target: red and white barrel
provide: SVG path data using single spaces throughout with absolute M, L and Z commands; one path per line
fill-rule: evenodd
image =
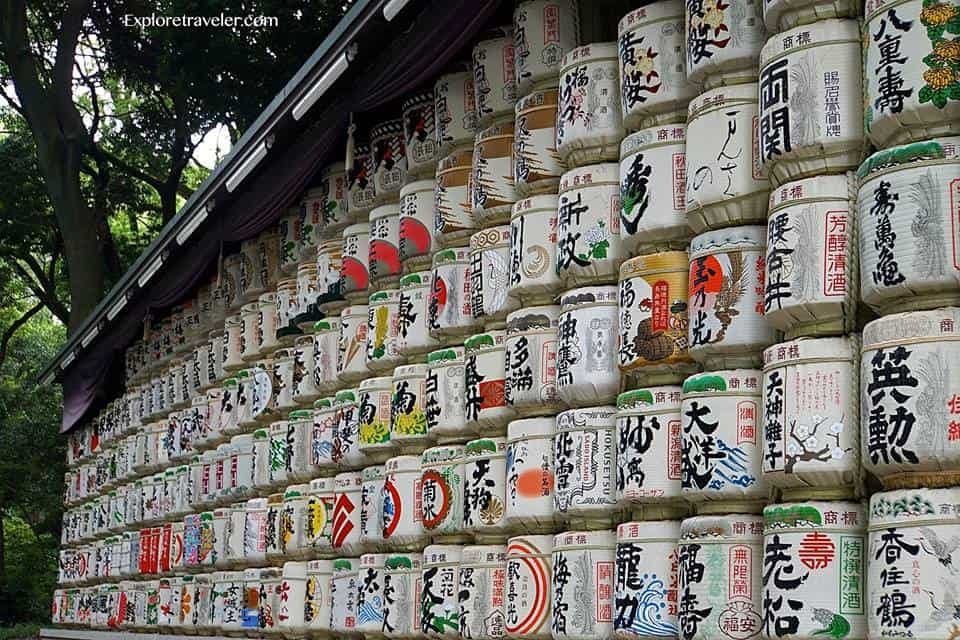
M 625 135 L 620 104 L 619 61 L 617 42 L 597 42 L 578 47 L 566 53 L 561 64 L 557 126 L 557 149 L 563 161 L 569 168 L 618 159 L 619 142 Z
M 343 241 L 341 257 L 340 286 L 341 293 L 350 303 L 366 302 L 368 295 L 368 287 L 370 282 L 369 263 L 369 249 L 370 225 L 367 221 L 345 227 L 343 234 Z
M 554 85 L 560 72 L 563 55 L 579 43 L 579 21 L 577 0 L 526 0 L 517 4 L 513 14 L 513 32 L 515 48 L 515 76 L 518 96 L 528 95 L 535 86 L 549 83 Z
M 565 287 L 615 281 L 620 262 L 626 257 L 621 238 L 620 216 L 621 206 L 618 165 L 613 162 L 586 166 L 566 172 L 562 177 L 559 195 L 556 261 L 556 270 Z
M 514 186 L 518 197 L 527 197 L 535 194 L 555 192 L 565 168 L 557 150 L 556 129 L 559 93 L 556 88 L 546 88 L 524 95 L 515 104 L 514 151 Z
M 506 403 L 518 415 L 551 415 L 563 407 L 557 393 L 557 331 L 560 308 L 555 306 L 524 307 L 507 315 L 507 328 L 505 347 Z
M 428 326 L 431 336 L 438 340 L 446 340 L 470 334 L 481 325 L 480 321 L 474 318 L 472 314 L 470 278 L 470 253 L 466 247 L 441 250 L 434 254 L 433 259 L 432 290 L 427 309 Z
M 463 532 L 464 474 L 464 447 L 460 445 L 442 445 L 426 449 L 422 455 L 420 477 L 418 485 L 420 494 L 415 508 L 419 509 L 419 519 L 426 534 L 430 536 L 438 536 L 447 539 L 460 537 Z
M 614 531 L 570 531 L 554 536 L 552 556 L 552 640 L 609 640 L 614 637 L 614 611 L 615 553 L 616 539 Z
M 493 330 L 471 336 L 464 343 L 465 357 L 464 376 L 466 428 L 470 431 L 482 434 L 490 433 L 495 434 L 503 433 L 507 422 L 513 415 L 513 410 L 507 405 L 506 396 L 505 343 L 507 333 L 502 330 Z
M 527 535 L 510 538 L 507 543 L 506 556 L 507 566 L 505 596 L 505 630 L 508 637 L 518 639 L 551 640 L 551 588 L 553 535 Z
M 403 120 L 407 173 L 408 178 L 432 177 L 435 172 L 439 146 L 437 139 L 436 117 L 433 88 L 416 92 L 404 98 L 401 104 Z
M 764 0 L 763 15 L 767 33 L 772 34 L 790 29 L 802 25 L 810 24 L 820 20 L 831 18 L 851 18 L 859 16 L 861 12 L 860 4 L 849 0 Z
M 402 548 L 419 549 L 428 538 L 422 523 L 422 515 L 419 506 L 421 498 L 421 459 L 419 455 L 406 455 L 388 459 L 385 465 L 385 473 L 383 485 L 382 510 L 383 540 L 392 549 Z
M 399 253 L 399 230 L 400 208 L 399 204 L 393 203 L 379 206 L 371 211 L 369 216 L 370 222 L 369 233 L 368 262 L 371 292 L 397 285 L 401 269 Z
M 408 183 L 401 189 L 400 196 L 399 247 L 399 257 L 403 272 L 408 273 L 429 267 L 431 255 L 438 245 L 435 236 L 434 201 L 436 186 L 435 179 L 431 178 Z
M 335 551 L 340 554 L 347 554 L 354 553 L 360 550 L 360 513 L 361 509 L 362 477 L 361 472 L 346 472 L 337 474 L 335 478 L 335 503 L 333 513 L 332 546 Z
M 497 118 L 513 114 L 516 97 L 514 36 L 512 25 L 493 28 L 482 34 L 478 43 L 473 48 L 472 55 L 473 83 L 478 127 L 488 127 Z
M 766 36 L 760 3 L 747 4 L 715 2 L 711 0 L 704 2 L 687 0 L 685 14 L 686 70 L 688 81 L 694 84 L 701 84 L 707 89 L 725 85 L 733 85 L 752 81 L 756 76 L 760 52 Z
M 519 300 L 522 305 L 549 304 L 560 290 L 561 283 L 556 268 L 557 223 L 558 197 L 550 193 L 525 198 L 514 204 L 510 228 L 509 279 L 508 292 L 510 296 Z
M 508 424 L 507 433 L 506 472 L 506 524 L 510 529 L 529 532 L 550 531 L 554 525 L 554 496 L 555 478 L 553 464 L 553 440 L 556 428 L 555 417 L 546 417 L 515 420 Z

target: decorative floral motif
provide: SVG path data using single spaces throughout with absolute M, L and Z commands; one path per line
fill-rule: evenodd
M 932 103 L 939 108 L 944 108 L 950 100 L 960 100 L 960 38 L 945 38 L 944 34 L 960 34 L 960 9 L 955 5 L 934 0 L 925 0 L 920 15 L 920 21 L 927 30 L 927 34 L 932 46 L 931 53 L 923 58 L 923 62 L 928 68 L 922 75 L 925 84 L 920 90 L 918 96 L 920 103 Z

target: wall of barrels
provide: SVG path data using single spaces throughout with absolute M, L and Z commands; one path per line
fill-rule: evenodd
M 678 638 L 685 640 L 960 638 L 960 364 L 960 271 L 960 5 L 943 0 L 664 0 L 633 10 L 620 19 L 615 42 L 584 42 L 577 24 L 590 2 L 530 0 L 516 4 L 513 22 L 482 35 L 464 61 L 400 104 L 390 120 L 350 128 L 345 163 L 333 163 L 280 224 L 224 257 L 218 276 L 165 318 L 153 319 L 127 354 L 126 393 L 71 437 L 60 577 L 52 621 L 67 626 L 238 635 L 567 640 Z

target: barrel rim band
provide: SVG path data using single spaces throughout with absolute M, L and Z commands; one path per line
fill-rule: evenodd
M 758 63 L 758 68 L 761 72 L 764 67 L 788 55 L 814 48 L 839 44 L 849 44 L 854 43 L 860 46 L 862 40 L 858 37 L 856 38 L 839 38 L 821 41 L 819 42 L 797 46 L 780 52 L 764 60 L 762 58 Z
M 955 342 L 960 341 L 960 333 L 953 335 L 932 337 L 907 337 L 881 342 L 872 342 L 868 345 L 864 344 L 860 346 L 860 352 L 861 358 L 869 352 L 887 348 L 894 346 L 899 346 L 905 344 L 918 344 L 948 342 Z
M 749 98 L 733 98 L 720 101 L 713 101 L 711 100 L 709 104 L 705 104 L 693 111 L 688 112 L 687 126 L 689 131 L 691 121 L 695 119 L 706 115 L 716 110 L 727 109 L 731 107 L 747 105 L 758 105 L 758 100 Z

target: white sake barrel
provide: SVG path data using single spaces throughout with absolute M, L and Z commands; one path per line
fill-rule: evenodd
M 610 286 L 576 288 L 567 292 L 561 298 L 561 314 L 558 321 L 557 372 L 557 393 L 560 400 L 570 406 L 589 406 L 611 401 L 615 399 L 620 387 L 620 374 L 617 368 L 617 288 Z
M 476 137 L 473 152 L 470 186 L 473 219 L 478 226 L 485 227 L 509 221 L 511 208 L 517 197 L 514 184 L 514 120 L 512 116 L 504 120 L 496 122 L 479 132 Z
M 554 525 L 554 492 L 555 479 L 553 463 L 553 440 L 556 429 L 555 417 L 547 417 L 516 420 L 509 423 L 507 431 L 506 474 L 506 504 L 505 523 L 510 529 L 529 532 L 550 531 Z M 519 624 L 526 616 L 519 613 L 513 624 Z
M 335 162 L 325 167 L 320 174 L 320 186 L 322 197 L 320 202 L 324 223 L 321 238 L 339 238 L 339 231 L 353 219 L 348 207 L 348 181 L 346 168 L 344 162 Z
M 687 81 L 686 74 L 684 32 L 684 3 L 680 0 L 668 0 L 634 10 L 624 16 L 618 23 L 618 39 L 621 103 L 625 127 L 631 131 L 647 126 L 686 121 L 686 105 L 696 94 L 699 87 Z
M 385 470 L 383 465 L 373 465 L 364 468 L 361 473 L 363 481 L 361 491 L 360 514 L 360 542 L 364 549 L 377 549 L 383 544 L 383 503 Z
M 613 627 L 614 613 L 615 533 L 609 531 L 570 531 L 554 536 L 552 556 L 552 595 L 551 628 L 553 640 L 608 640 L 614 637 Z
M 509 296 L 510 268 L 511 226 L 507 225 L 485 228 L 473 234 L 470 239 L 470 305 L 473 318 L 488 328 L 503 326 L 507 313 L 519 307 L 519 301 Z
M 358 222 L 366 219 L 368 214 L 376 204 L 376 194 L 374 177 L 375 173 L 374 158 L 371 145 L 367 140 L 365 133 L 358 131 L 352 135 L 353 144 L 351 149 L 348 141 L 348 152 L 352 152 L 352 163 L 347 166 L 348 196 L 348 210 L 350 218 Z
M 752 509 L 767 498 L 767 487 L 761 474 L 763 451 L 759 445 L 758 422 L 760 418 L 762 371 L 749 369 L 736 369 L 695 374 L 684 380 L 681 409 L 683 423 L 681 469 L 681 485 L 684 499 L 692 502 L 723 501 L 722 509 L 732 502 L 737 508 Z
M 577 45 L 579 40 L 579 19 L 576 0 L 527 0 L 517 4 L 513 14 L 513 32 L 515 48 L 515 76 L 518 96 L 528 95 L 535 86 L 549 83 L 554 84 L 559 74 L 563 55 Z
M 761 578 L 763 571 L 763 518 L 758 515 L 717 515 L 688 518 L 681 522 L 681 536 L 677 546 L 678 574 L 678 625 L 681 637 L 698 640 L 718 637 L 718 630 L 739 629 L 737 640 L 760 640 L 765 612 Z
M 428 373 L 426 384 L 426 412 L 430 434 L 436 436 L 439 441 L 455 441 L 464 442 L 471 436 L 466 427 L 465 396 L 465 374 L 464 370 L 465 354 L 464 348 L 459 345 L 450 348 L 433 351 L 427 355 Z
M 389 638 L 410 639 L 421 637 L 420 624 L 420 584 L 422 573 L 422 553 L 414 553 L 394 552 L 387 555 L 383 571 L 384 589 L 390 589 L 390 598 L 385 600 L 383 633 Z
M 280 591 L 282 580 L 282 569 L 276 566 L 261 569 L 261 587 L 258 599 L 258 625 L 260 634 L 277 634 L 281 632 L 278 626 L 278 616 L 281 599 Z
M 341 558 L 336 560 L 312 560 L 306 563 L 306 578 L 303 602 L 303 621 L 309 634 L 323 635 L 331 631 L 333 601 L 333 588 L 332 579 L 335 571 L 334 567 L 339 565 L 340 573 L 349 578 L 359 559 L 349 559 Z M 342 592 L 341 597 L 349 595 Z M 342 585 L 346 590 L 346 585 Z
M 294 337 L 298 333 L 297 328 L 293 321 L 300 313 L 297 295 L 297 278 L 288 278 L 278 282 L 277 293 L 277 310 L 278 342 L 287 346 L 291 345 Z M 339 262 L 336 271 L 336 278 L 339 286 Z M 211 332 L 211 340 L 215 337 Z
M 557 149 L 563 162 L 570 168 L 617 159 L 620 140 L 625 136 L 621 113 L 617 42 L 602 42 L 588 44 L 568 51 L 563 57 L 559 85 L 559 99 L 557 123 Z
M 469 237 L 477 227 L 472 214 L 472 200 L 470 186 L 473 153 L 472 147 L 456 150 L 445 156 L 438 162 L 434 203 L 434 220 L 433 231 L 439 247 L 455 247 L 467 244 Z
M 245 362 L 250 362 L 260 358 L 257 335 L 257 323 L 259 312 L 259 304 L 255 302 L 246 304 L 241 307 L 241 317 L 242 327 L 241 340 L 241 359 Z M 167 386 L 172 392 L 177 386 L 172 380 L 168 380 Z M 172 377 L 175 373 L 173 367 L 167 369 L 168 375 Z M 174 400 L 174 396 L 171 394 L 168 400 Z M 175 400 L 171 405 L 177 404 Z
M 707 90 L 722 85 L 733 85 L 751 81 L 755 78 L 760 52 L 766 36 L 760 3 L 742 1 L 726 3 L 698 2 L 694 0 L 687 0 L 686 5 L 686 70 L 688 81 L 695 84 L 702 84 Z
M 259 566 L 265 564 L 266 560 L 267 536 L 267 524 L 269 507 L 268 498 L 252 498 L 246 502 L 244 517 L 243 552 L 243 560 L 249 565 Z
M 226 438 L 236 434 L 240 431 L 238 420 L 240 408 L 239 406 L 240 386 L 238 379 L 235 377 L 231 377 L 224 380 L 223 384 L 221 397 L 219 402 L 220 408 L 220 418 L 219 423 L 221 427 L 220 433 Z
M 556 252 L 558 197 L 551 194 L 527 197 L 514 204 L 510 228 L 509 272 L 508 294 L 525 305 L 550 303 L 560 290 L 560 280 L 556 268 Z
M 887 0 L 871 2 L 865 6 L 864 31 L 871 38 L 865 40 L 864 67 L 867 72 L 865 92 L 865 125 L 868 136 L 877 148 L 883 149 L 894 145 L 960 133 L 960 105 L 956 101 L 958 82 L 955 74 L 958 57 L 955 38 L 951 37 L 957 29 L 957 5 L 948 2 L 924 3 L 920 0 L 904 1 Z
M 429 369 L 428 364 L 412 364 L 397 367 L 392 378 L 391 442 L 395 443 L 401 450 L 419 453 L 431 440 L 426 412 L 426 388 Z
M 503 540 L 506 536 L 505 507 L 506 481 L 505 438 L 481 438 L 467 443 L 464 450 L 463 521 L 464 531 L 472 535 L 479 541 L 484 539 Z
M 860 254 L 860 284 L 863 301 L 883 315 L 898 311 L 933 308 L 960 304 L 960 227 L 957 223 L 957 202 L 960 195 L 960 138 L 945 138 L 893 148 L 875 153 L 859 168 L 858 227 Z
M 786 630 L 792 637 L 814 640 L 822 637 L 867 638 L 864 578 L 866 573 L 865 538 L 867 524 L 863 506 L 853 502 L 800 502 L 767 506 L 764 511 L 764 602 L 768 604 L 765 614 L 772 628 Z M 875 558 L 871 556 L 868 564 L 873 565 Z
M 848 337 L 802 338 L 772 346 L 764 352 L 762 452 L 764 479 L 774 486 L 784 489 L 796 489 L 801 496 L 808 488 L 852 491 L 857 487 L 860 464 L 858 406 L 859 339 L 855 334 Z
M 371 146 L 373 154 L 374 168 L 373 178 L 377 204 L 383 204 L 390 202 L 396 202 L 400 189 L 407 181 L 407 164 L 404 140 L 403 120 L 398 118 L 379 123 L 371 128 L 370 133 Z
M 422 564 L 421 591 L 419 598 L 421 605 L 420 620 L 422 633 L 429 637 L 444 638 L 442 637 L 459 638 L 459 570 L 462 550 L 461 546 L 435 544 L 424 547 Z
M 859 26 L 856 20 L 828 19 L 772 36 L 761 51 L 759 83 L 760 111 L 760 134 L 758 142 L 764 170 L 775 184 L 810 176 L 856 168 L 865 155 L 862 114 L 862 69 Z
M 480 35 L 480 40 L 472 49 L 472 66 L 476 104 L 477 123 L 480 128 L 488 127 L 497 118 L 507 115 L 512 115 L 516 98 L 514 33 L 511 24 L 490 29 Z
M 344 308 L 340 314 L 340 329 L 338 345 L 337 372 L 337 378 L 341 384 L 352 384 L 360 381 L 368 375 L 366 364 L 366 340 L 368 332 L 368 305 L 355 305 Z
M 368 296 L 367 291 L 370 277 L 368 261 L 370 224 L 366 221 L 345 227 L 343 234 L 343 242 L 340 278 L 340 287 L 342 295 L 350 302 L 365 302 Z
M 323 241 L 317 248 L 316 257 L 318 295 L 317 300 L 317 307 L 328 315 L 338 311 L 346 304 L 341 292 L 340 276 L 342 268 L 342 254 L 343 240 L 342 235 L 339 231 L 336 238 Z
M 620 213 L 619 167 L 614 162 L 587 166 L 566 172 L 561 181 L 557 220 L 556 270 L 564 286 L 569 287 L 597 283 L 615 282 L 618 266 L 626 256 L 621 240 Z
M 278 538 L 278 548 L 281 560 L 295 558 L 306 558 L 309 550 L 306 543 L 306 531 L 308 491 L 309 485 L 303 484 L 289 485 L 283 493 L 283 503 L 279 513 Z
M 310 442 L 310 455 L 311 469 L 325 474 L 336 467 L 333 458 L 337 419 L 334 404 L 335 398 L 331 396 L 316 400 L 313 404 L 313 421 Z
M 420 504 L 421 496 L 421 457 L 417 455 L 406 455 L 388 459 L 385 465 L 385 475 L 383 483 L 382 510 L 383 540 L 391 548 L 419 548 L 428 539 L 422 524 Z
M 359 558 L 339 558 L 333 561 L 333 570 L 330 580 L 330 616 L 329 629 L 335 635 L 351 634 L 356 631 L 357 617 L 357 603 L 359 592 L 358 572 L 359 568 Z
M 300 260 L 299 238 L 301 234 L 302 220 L 299 205 L 288 210 L 288 214 L 281 218 L 278 224 L 278 231 L 281 238 L 281 246 L 279 267 L 282 273 L 288 276 L 295 275 L 297 266 Z
M 243 303 L 254 301 L 264 290 L 256 275 L 257 269 L 257 237 L 245 240 L 241 243 L 240 278 L 238 282 L 238 291 Z M 175 351 L 179 340 L 178 334 L 182 327 L 182 315 L 178 314 L 179 309 L 175 307 L 169 320 L 173 323 L 172 346 Z
M 422 526 L 428 536 L 455 537 L 463 532 L 464 474 L 464 447 L 460 445 L 442 445 L 425 450 L 421 458 L 420 494 L 419 507 Z
M 650 381 L 651 376 L 677 378 L 697 369 L 688 351 L 688 255 L 686 251 L 673 251 L 639 256 L 626 261 L 620 266 L 618 363 L 622 373 Z
M 787 337 L 847 333 L 855 323 L 858 286 L 856 251 L 854 240 L 854 219 L 855 182 L 852 174 L 820 176 L 787 183 L 771 191 L 765 269 L 764 315 L 773 326 L 785 332 Z
M 436 119 L 433 88 L 406 95 L 401 104 L 404 132 L 404 141 L 408 179 L 413 178 L 433 176 L 439 155 L 438 150 Z
M 396 447 L 391 443 L 390 436 L 392 393 L 392 376 L 368 378 L 360 383 L 358 390 L 359 434 L 360 451 L 370 460 L 384 461 Z
M 306 612 L 307 562 L 299 562 L 289 561 L 282 564 L 282 577 L 280 589 L 282 596 L 277 612 L 278 630 L 286 636 L 305 635 L 308 628 L 305 619 Z
M 794 27 L 813 23 L 817 21 L 832 18 L 851 18 L 859 16 L 861 12 L 860 4 L 849 0 L 764 0 L 763 15 L 767 33 L 771 34 L 788 30 Z
M 360 519 L 362 484 L 362 474 L 358 472 L 345 472 L 338 474 L 335 478 L 335 503 L 333 513 L 332 546 L 337 553 L 347 554 L 360 550 Z
M 431 262 L 431 255 L 438 245 L 435 237 L 434 200 L 436 188 L 436 179 L 432 178 L 409 183 L 402 188 L 400 194 L 399 245 L 399 257 L 403 271 L 407 273 L 429 267 Z M 435 169 L 436 163 L 432 163 L 431 172 Z
M 386 554 L 377 553 L 360 555 L 357 581 L 358 587 L 356 631 L 367 634 L 379 634 L 383 632 L 385 598 L 384 585 L 384 566 L 386 559 Z
M 594 528 L 598 525 L 605 525 L 614 521 L 616 504 L 616 408 L 611 405 L 566 410 L 557 416 L 553 463 L 556 481 L 555 510 L 559 518 Z
M 302 328 L 302 324 L 316 318 L 309 317 L 316 312 L 315 306 L 319 292 L 317 274 L 317 267 L 315 261 L 302 262 L 297 271 L 297 307 L 299 315 L 293 317 L 293 323 Z M 341 270 L 341 278 L 344 276 Z
M 614 627 L 616 637 L 630 640 L 676 638 L 678 633 L 678 582 L 677 541 L 680 536 L 680 522 L 676 521 L 625 522 L 617 527 L 617 541 L 615 561 L 615 606 Z
M 271 447 L 269 428 L 256 429 L 252 434 L 253 448 L 253 486 L 256 493 L 266 493 L 271 488 L 271 469 L 273 465 L 273 454 Z M 224 488 L 231 494 L 231 499 L 234 499 L 231 482 L 227 481 Z M 225 465 L 229 465 L 231 453 L 228 449 Z
M 553 535 L 514 536 L 508 540 L 506 551 L 505 622 L 506 635 L 511 638 L 528 638 L 534 640 L 548 640 L 551 636 L 551 576 Z
M 644 129 L 625 137 L 620 146 L 619 184 L 621 205 L 620 226 L 623 247 L 628 256 L 664 249 L 685 249 L 692 234 L 686 215 L 686 191 L 685 124 L 673 124 Z
M 316 478 L 310 481 L 307 492 L 306 512 L 304 522 L 304 545 L 308 550 L 307 556 L 322 556 L 330 554 L 333 549 L 333 535 L 334 513 L 337 497 L 336 480 L 333 476 L 326 478 Z
M 339 383 L 337 376 L 337 363 L 339 346 L 340 326 L 340 317 L 330 317 L 316 322 L 313 326 L 313 384 L 318 395 L 328 393 L 334 390 Z
M 867 469 L 880 478 L 887 488 L 923 486 L 952 486 L 958 484 L 956 471 L 960 454 L 960 371 L 960 308 L 950 307 L 940 310 L 889 315 L 869 323 L 864 327 L 860 377 L 860 427 L 862 459 Z
M 628 507 L 633 504 L 652 505 L 679 504 L 682 499 L 681 482 L 682 454 L 681 431 L 681 386 L 653 386 L 620 393 L 617 400 L 616 431 L 616 459 L 617 471 L 616 492 L 618 504 Z
M 698 362 L 709 368 L 748 366 L 760 364 L 763 349 L 775 341 L 775 330 L 763 316 L 764 294 L 763 286 L 766 230 L 763 226 L 725 228 L 698 235 L 692 240 L 690 248 L 689 305 L 689 353 Z
M 427 307 L 428 327 L 432 336 L 437 339 L 468 335 L 481 326 L 480 321 L 472 316 L 469 253 L 467 248 L 442 249 L 433 255 L 432 284 L 431 296 Z
M 507 317 L 505 349 L 505 367 L 506 381 L 505 396 L 507 404 L 518 415 L 552 415 L 563 406 L 557 395 L 557 330 L 560 307 L 554 306 L 525 307 L 510 313 Z
M 368 251 L 368 264 L 370 280 L 370 292 L 396 286 L 400 275 L 399 234 L 400 206 L 397 202 L 379 206 L 370 212 L 369 246 Z
M 708 90 L 689 103 L 687 129 L 687 139 L 697 142 L 686 147 L 686 210 L 689 225 L 698 233 L 709 229 L 766 220 L 770 183 L 761 166 L 760 150 L 756 142 L 759 136 L 759 113 L 758 84 L 749 83 Z
M 409 359 L 420 356 L 440 346 L 440 342 L 430 335 L 428 324 L 428 308 L 432 287 L 432 271 L 427 270 L 412 273 L 402 276 L 400 282 L 400 295 L 397 319 L 397 350 L 402 357 Z
M 227 566 L 234 568 L 238 568 L 247 566 L 244 552 L 246 524 L 246 502 L 238 502 L 230 506 L 230 516 L 228 525 L 227 552 Z
M 465 356 L 464 383 L 465 394 L 464 399 L 466 426 L 468 430 L 478 433 L 502 434 L 508 420 L 513 416 L 513 410 L 507 405 L 506 396 L 505 342 L 507 333 L 503 330 L 494 330 L 471 336 L 464 343 Z
M 312 409 L 300 409 L 289 413 L 287 420 L 279 422 L 285 429 L 280 433 L 285 433 L 284 442 L 286 450 L 284 457 L 286 472 L 286 482 L 290 483 L 307 481 L 313 476 L 312 461 L 312 451 L 313 413 Z M 276 433 L 272 429 L 271 437 Z
M 544 88 L 524 96 L 517 101 L 515 108 L 514 147 L 514 187 L 518 198 L 531 196 L 535 194 L 555 192 L 565 168 L 557 150 L 556 129 L 559 94 L 557 88 Z
M 316 364 L 318 349 L 316 334 L 310 333 L 299 337 L 295 341 L 295 348 L 292 353 L 293 357 L 293 366 L 291 371 L 289 392 L 295 404 L 308 405 L 320 395 L 320 391 L 317 387 L 316 382 L 317 375 Z M 330 355 L 336 356 L 336 347 Z M 288 390 L 285 386 L 280 393 Z M 311 329 L 318 323 L 313 323 Z M 328 345 L 333 341 L 328 339 Z
M 325 220 L 323 209 L 323 202 L 324 196 L 322 186 L 307 190 L 300 203 L 302 219 L 299 241 L 301 261 L 310 261 L 321 241 L 321 236 L 326 235 Z
M 456 70 L 440 76 L 434 86 L 434 96 L 436 127 L 436 139 L 439 145 L 438 155 L 439 159 L 456 149 L 472 145 L 477 124 L 475 93 L 472 69 L 467 65 L 459 65 Z
M 399 353 L 399 323 L 400 291 L 396 289 L 385 289 L 372 294 L 369 299 L 368 312 L 368 329 L 366 345 L 367 359 L 367 368 L 372 371 L 388 372 L 405 360 Z
M 463 546 L 459 577 L 459 599 L 460 603 L 459 622 L 461 637 L 477 640 L 491 640 L 503 638 L 505 634 L 505 612 L 504 602 L 506 578 L 506 547 L 502 545 Z

